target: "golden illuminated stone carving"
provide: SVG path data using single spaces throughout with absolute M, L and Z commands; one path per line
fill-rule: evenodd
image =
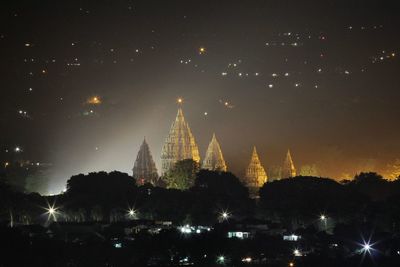
M 199 164 L 200 160 L 199 151 L 193 135 L 187 122 L 185 121 L 182 110 L 183 109 L 179 108 L 176 118 L 171 127 L 169 134 L 165 140 L 162 150 L 161 157 L 162 171 L 162 175 L 172 168 L 174 164 L 178 161 L 186 159 L 192 159 Z
M 251 189 L 257 189 L 264 185 L 264 183 L 266 183 L 268 179 L 266 172 L 260 161 L 255 147 L 254 147 L 250 163 L 247 168 L 245 177 L 243 181 L 245 185 Z

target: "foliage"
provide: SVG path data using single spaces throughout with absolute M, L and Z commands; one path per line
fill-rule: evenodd
M 196 174 L 199 170 L 199 164 L 191 159 L 186 159 L 181 161 L 176 162 L 172 169 L 168 171 L 164 178 L 168 188 L 174 189 L 185 190 L 189 189 L 194 183 L 195 178 Z

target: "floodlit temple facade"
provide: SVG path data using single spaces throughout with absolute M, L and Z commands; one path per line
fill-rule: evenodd
M 199 150 L 194 137 L 188 124 L 185 120 L 182 109 L 180 107 L 175 120 L 172 124 L 169 134 L 166 139 L 162 149 L 161 156 L 161 175 L 163 175 L 171 169 L 177 161 L 188 159 L 192 159 L 199 164 L 200 161 Z
M 149 145 L 147 143 L 145 139 L 144 139 L 137 156 L 134 166 L 132 170 L 133 172 L 133 176 L 136 180 L 139 185 L 142 185 L 146 183 L 150 183 L 155 185 L 158 179 L 158 174 L 156 166 L 150 151 Z
M 268 180 L 268 178 L 265 170 L 261 163 L 257 152 L 256 147 L 254 147 L 253 150 L 251 159 L 249 164 L 246 170 L 246 173 L 244 178 L 242 182 L 249 188 L 250 196 L 252 197 L 256 197 L 258 193 L 258 189 L 264 185 Z
M 205 157 L 203 161 L 202 168 L 214 171 L 227 171 L 227 166 L 224 159 L 220 146 L 216 138 L 215 134 L 214 133 L 211 141 L 210 141 Z
M 283 166 L 282 171 L 282 178 L 291 178 L 296 176 L 296 169 L 293 162 L 291 155 L 290 150 L 288 150 Z
M 178 111 L 163 145 L 161 153 L 161 176 L 164 176 L 167 172 L 173 168 L 176 162 L 187 159 L 191 159 L 200 164 L 199 150 L 194 137 L 189 126 L 184 117 L 182 109 L 178 107 Z M 160 184 L 160 180 L 155 163 L 146 140 L 144 140 L 138 153 L 133 169 L 133 176 L 139 185 L 150 183 L 154 185 Z M 267 173 L 260 161 L 256 148 L 254 146 L 250 162 L 247 168 L 244 176 L 240 180 L 249 190 L 251 197 L 257 197 L 259 189 L 269 180 Z M 227 171 L 227 166 L 219 143 L 214 133 L 201 164 L 201 169 L 206 169 L 212 171 Z M 277 180 L 284 178 L 296 177 L 296 169 L 290 151 L 288 150 L 283 166 L 279 166 L 275 172 L 276 178 L 270 172 L 271 180 L 273 176 Z

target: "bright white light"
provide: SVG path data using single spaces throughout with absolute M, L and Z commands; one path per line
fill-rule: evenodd
M 320 218 L 320 220 L 325 221 L 326 220 L 326 216 L 325 215 L 321 215 Z
M 242 259 L 242 262 L 249 263 L 253 260 L 252 259 L 251 257 L 246 257 Z
M 222 264 L 225 263 L 225 258 L 222 254 L 221 256 L 218 256 L 217 260 L 217 264 L 218 263 Z
M 371 248 L 371 245 L 367 243 L 363 245 L 363 250 L 367 252 L 370 252 Z
M 228 211 L 222 211 L 219 216 L 219 220 L 221 221 L 225 221 L 229 219 L 231 215 Z
M 301 256 L 302 256 L 302 255 L 299 249 L 295 249 L 293 252 L 294 256 L 298 257 Z

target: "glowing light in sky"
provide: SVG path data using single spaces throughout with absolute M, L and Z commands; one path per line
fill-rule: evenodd
M 94 96 L 92 97 L 87 100 L 87 104 L 94 105 L 98 105 L 102 103 L 102 101 L 100 97 L 98 96 Z

